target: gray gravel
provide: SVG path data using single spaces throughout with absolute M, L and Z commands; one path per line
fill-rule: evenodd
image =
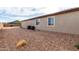
M 59 33 L 51 32 L 39 31 L 35 31 L 24 29 L 17 27 L 6 27 L 1 30 L 0 31 L 0 50 L 3 51 L 1 50 L 6 51 L 77 51 L 77 50 L 74 46 L 74 45 L 79 43 L 79 35 L 74 35 Z M 19 39 L 20 40 L 23 39 L 27 40 L 28 44 L 25 46 L 17 49 L 16 47 L 16 43 Z

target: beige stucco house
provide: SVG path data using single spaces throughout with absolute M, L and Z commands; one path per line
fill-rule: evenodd
M 58 12 L 51 14 L 41 16 L 29 19 L 22 21 L 21 26 L 23 28 L 27 28 L 28 25 L 35 26 L 36 29 L 39 30 L 49 31 L 56 32 L 68 33 L 75 34 L 79 34 L 79 8 L 74 8 L 70 9 Z

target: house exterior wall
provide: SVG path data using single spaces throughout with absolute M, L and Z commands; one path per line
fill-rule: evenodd
M 21 27 L 23 28 L 27 28 L 28 25 L 32 25 L 32 21 L 25 21 L 21 23 Z
M 59 32 L 70 33 L 75 34 L 79 34 L 79 25 L 78 27 L 79 23 L 79 11 L 75 12 L 74 12 L 66 14 L 57 15 L 56 18 L 56 22 L 55 31 Z
M 32 20 L 32 24 L 30 25 L 33 25 L 37 28 L 35 29 L 41 30 L 50 31 L 59 32 L 68 33 L 75 34 L 79 34 L 79 11 L 74 12 L 68 13 L 56 15 L 55 16 L 51 16 L 47 17 L 39 18 L 40 20 L 40 24 L 38 25 L 36 25 L 36 21 L 34 20 Z M 48 18 L 50 17 L 54 17 L 55 19 L 55 25 L 54 26 L 48 25 Z M 24 26 L 27 26 L 27 24 L 26 23 L 28 22 L 25 23 L 26 25 L 22 25 Z M 31 20 L 30 19 L 30 21 L 31 21 Z

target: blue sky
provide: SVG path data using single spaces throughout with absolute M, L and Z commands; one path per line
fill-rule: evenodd
M 48 9 L 44 7 L 40 8 L 28 7 L 0 7 L 0 22 L 10 22 L 16 20 L 23 20 L 34 17 L 43 15 L 51 13 L 58 11 L 60 11 L 62 9 L 63 11 L 63 8 L 59 9 L 61 8 L 57 9 L 51 9 L 53 8 L 49 9 Z M 51 10 L 52 10 L 52 11 L 51 12 Z
M 0 22 L 10 22 L 16 20 L 22 20 L 34 17 L 42 15 L 47 14 L 53 13 L 59 11 L 70 8 L 79 7 L 79 1 L 77 0 L 0 0 Z
M 22 20 L 30 18 L 37 16 L 39 16 L 44 14 L 46 14 L 41 11 L 39 11 L 41 10 L 36 8 L 30 7 L 0 7 L 0 21 L 3 22 L 10 22 L 16 20 Z

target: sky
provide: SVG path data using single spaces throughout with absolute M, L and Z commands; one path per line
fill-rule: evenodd
M 38 16 L 52 13 L 67 9 L 72 8 L 79 7 L 79 1 L 77 0 L 0 0 L 0 22 L 9 22 L 17 20 L 23 20 L 34 17 Z

